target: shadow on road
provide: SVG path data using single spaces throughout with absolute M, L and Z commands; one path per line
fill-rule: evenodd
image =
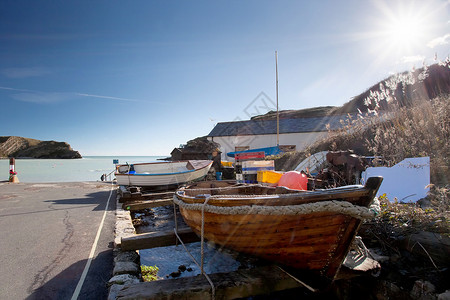
M 47 200 L 43 202 L 52 203 L 55 205 L 54 209 L 59 209 L 57 205 L 81 205 L 85 206 L 92 205 L 98 205 L 92 211 L 101 211 L 105 210 L 105 206 L 110 195 L 111 191 L 98 191 L 100 192 L 91 193 L 86 195 L 86 198 L 61 199 L 59 200 Z M 111 201 L 115 201 L 116 191 L 113 191 L 111 197 Z M 114 206 L 109 205 L 108 210 L 115 210 Z M 66 207 L 62 209 L 67 209 Z
M 88 198 L 75 198 L 71 199 L 51 200 L 45 200 L 44 203 L 51 203 L 48 209 L 45 209 L 27 212 L 14 213 L 0 214 L 0 218 L 2 217 L 15 216 L 35 214 L 39 213 L 43 213 L 51 211 L 64 210 L 70 210 L 88 206 L 97 205 L 97 206 L 93 208 L 93 211 L 104 211 L 110 191 L 102 191 L 99 192 L 88 194 Z M 116 209 L 115 205 L 111 205 L 111 203 L 115 203 L 116 196 L 116 192 L 114 190 L 111 196 L 110 205 L 106 209 L 108 211 L 112 211 Z M 66 207 L 62 205 L 78 205 L 71 207 Z M 62 206 L 55 206 L 60 204 Z
M 71 299 L 86 264 L 87 260 L 83 260 L 75 263 L 32 292 L 32 294 L 26 298 L 27 300 L 58 299 Z M 80 293 L 78 299 L 107 299 L 108 295 L 108 288 L 107 283 L 112 276 L 113 262 L 113 251 L 110 249 L 100 253 L 93 259 L 87 276 Z

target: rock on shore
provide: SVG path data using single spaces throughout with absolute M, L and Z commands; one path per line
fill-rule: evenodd
M 65 142 L 50 141 L 46 141 L 14 136 L 0 136 L 0 157 L 30 158 L 57 159 L 69 159 L 82 158 L 81 154 L 77 151 L 73 150 L 69 144 Z

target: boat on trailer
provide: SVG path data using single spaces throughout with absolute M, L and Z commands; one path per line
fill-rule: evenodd
M 259 185 L 240 185 L 218 186 L 218 182 L 203 182 L 180 188 L 175 192 L 174 201 L 178 206 L 185 221 L 192 229 L 197 234 L 218 245 L 268 260 L 298 270 L 306 270 L 330 281 L 334 279 L 349 250 L 363 218 L 373 218 L 376 213 L 375 205 L 378 201 L 375 196 L 382 181 L 382 177 L 373 177 L 368 179 L 365 185 L 355 185 L 315 191 L 303 191 L 293 190 L 282 187 L 271 187 Z
M 212 160 L 190 160 L 186 161 L 162 162 L 127 164 L 118 165 L 115 173 L 117 184 L 121 185 L 130 186 L 155 187 L 160 186 L 175 186 L 194 181 L 203 179 L 207 174 L 212 164 Z

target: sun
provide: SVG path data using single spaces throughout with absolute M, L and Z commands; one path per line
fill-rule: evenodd
M 387 30 L 387 36 L 390 42 L 402 46 L 400 45 L 410 46 L 414 44 L 418 39 L 420 39 L 422 27 L 418 19 L 410 17 L 403 17 L 392 21 Z
M 380 54 L 386 56 L 404 57 L 409 56 L 416 55 L 419 49 L 423 48 L 430 38 L 429 34 L 430 14 L 430 8 L 425 5 L 419 6 L 417 2 L 411 1 L 398 1 L 389 2 L 377 1 L 377 15 L 373 33 L 374 41 L 376 46 L 374 50 Z
M 419 16 L 415 16 L 409 15 L 403 16 L 399 15 L 394 19 L 388 20 L 384 26 L 383 32 L 386 45 L 393 50 L 406 54 L 410 54 L 417 47 L 424 42 L 424 32 L 426 25 Z

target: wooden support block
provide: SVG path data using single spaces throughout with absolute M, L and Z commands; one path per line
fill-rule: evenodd
M 172 197 L 167 199 L 163 199 L 153 200 L 134 202 L 127 202 L 122 205 L 122 209 L 132 211 L 142 210 L 148 208 L 159 207 L 161 206 L 172 205 L 173 203 Z
M 173 198 L 174 192 L 172 191 L 168 192 L 164 192 L 154 193 L 143 193 L 141 197 L 147 200 L 158 199 L 169 198 Z
M 124 238 L 121 239 L 121 247 L 122 251 L 126 251 L 146 249 L 175 245 L 177 239 L 173 230 L 169 230 L 171 231 L 155 232 L 146 233 Z M 199 241 L 201 239 L 188 227 L 178 228 L 178 234 L 184 243 L 187 243 Z
M 127 190 L 125 186 L 119 186 L 119 189 L 118 189 L 120 197 L 119 202 L 122 203 L 126 201 L 131 198 L 131 193 Z
M 272 265 L 252 269 L 238 270 L 234 272 L 210 274 L 209 276 L 214 284 L 215 290 L 215 299 L 229 299 L 242 298 L 259 295 L 263 295 L 278 291 L 301 287 L 302 285 L 296 281 L 276 266 Z M 151 299 L 155 300 L 160 299 L 211 299 L 212 291 L 211 285 L 203 275 L 198 276 L 138 283 L 127 286 L 117 293 L 117 299 L 125 300 L 132 299 Z
M 127 187 L 123 186 L 119 186 L 119 193 L 121 197 L 119 201 L 121 203 L 127 202 L 128 201 L 132 201 L 149 200 L 160 199 L 173 198 L 174 192 L 175 191 L 161 192 L 147 193 L 143 193 L 139 190 L 135 188 Z

